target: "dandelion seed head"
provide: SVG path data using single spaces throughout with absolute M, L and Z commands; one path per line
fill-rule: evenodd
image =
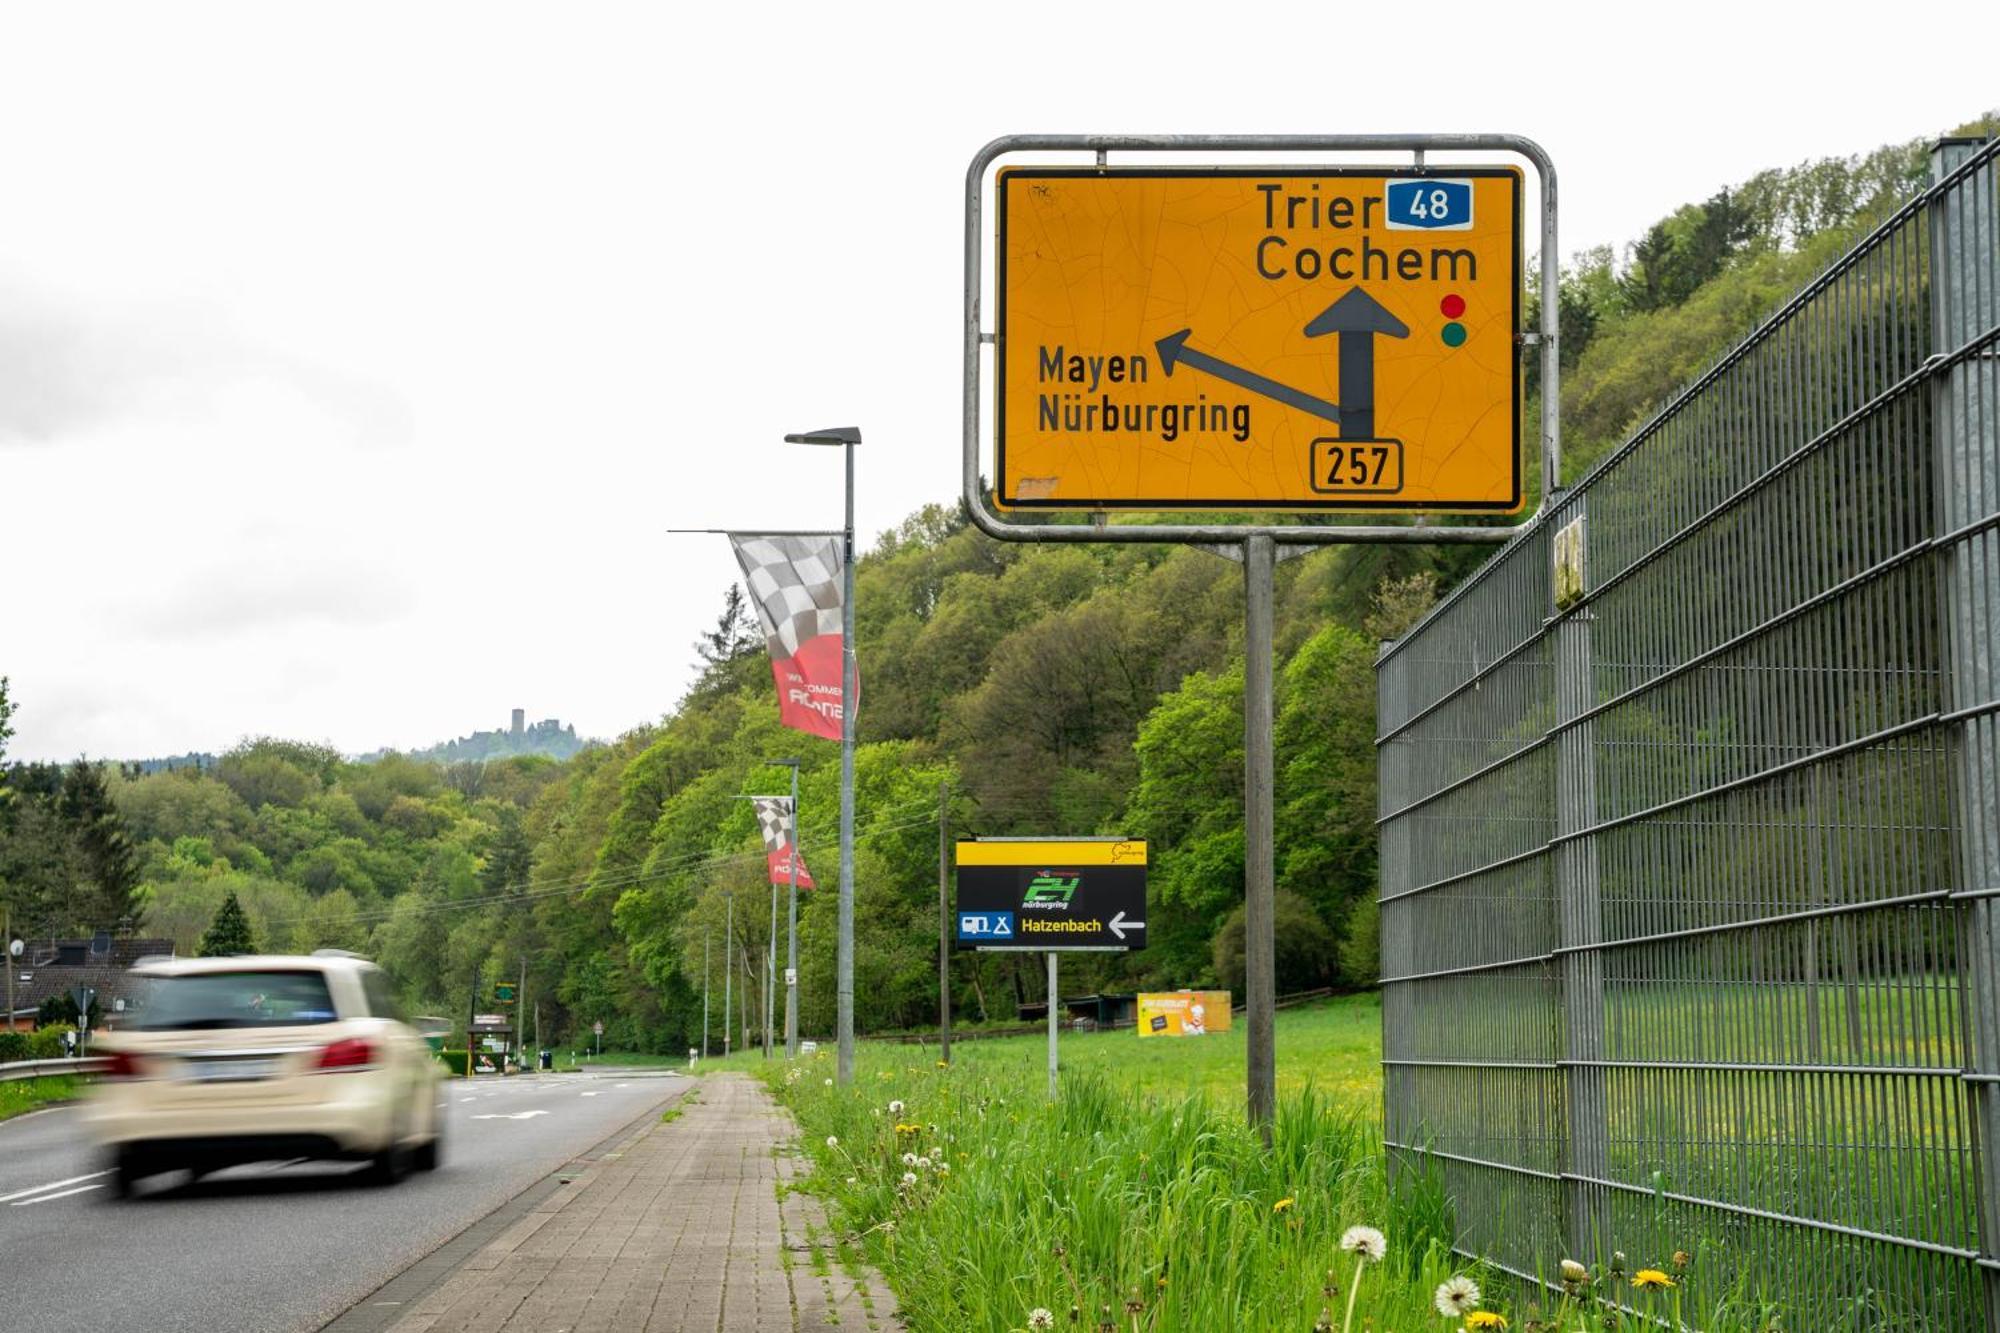
M 1028 1328 L 1032 1330 L 1048 1330 L 1055 1328 L 1055 1316 L 1048 1308 L 1038 1307 L 1030 1311 L 1027 1321 Z
M 1341 1250 L 1358 1255 L 1366 1262 L 1379 1262 L 1386 1256 L 1386 1238 L 1380 1230 L 1370 1227 L 1358 1225 L 1348 1228 L 1339 1241 Z
M 1439 1314 L 1448 1317 L 1463 1316 L 1475 1310 L 1481 1299 L 1481 1291 L 1473 1279 L 1465 1275 L 1456 1275 L 1438 1286 L 1434 1298 L 1434 1305 Z

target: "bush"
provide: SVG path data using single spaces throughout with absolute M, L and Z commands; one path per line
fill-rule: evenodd
M 1337 960 L 1338 947 L 1334 936 L 1309 902 L 1300 895 L 1285 889 L 1274 893 L 1275 981 L 1279 995 L 1328 986 Z M 1246 907 L 1239 904 L 1226 918 L 1212 941 L 1213 965 L 1217 983 L 1238 995 L 1244 994 L 1245 962 Z
M 61 1023 L 37 1028 L 28 1040 L 28 1059 L 52 1059 L 61 1058 L 68 1054 L 63 1045 L 63 1036 L 76 1030 L 69 1024 Z
M 21 1061 L 29 1059 L 30 1039 L 29 1034 L 16 1031 L 0 1031 L 0 1063 Z

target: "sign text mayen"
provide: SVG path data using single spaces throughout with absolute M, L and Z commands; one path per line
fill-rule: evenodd
M 1519 434 L 1521 176 L 1511 167 L 1311 169 L 1021 167 L 999 175 L 997 499 L 1020 508 L 1515 511 L 1523 502 Z
M 1078 839 L 1034 841 L 969 841 L 956 844 L 958 895 L 954 935 L 958 947 L 983 950 L 1131 950 L 1145 947 L 1146 843 L 1135 840 Z

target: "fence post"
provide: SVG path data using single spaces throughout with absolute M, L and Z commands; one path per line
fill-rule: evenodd
M 1991 525 L 1941 546 L 1938 570 L 1945 676 L 1942 708 L 1949 719 L 1943 736 L 1951 798 L 1956 888 L 1964 896 L 1960 938 L 1971 1023 L 1966 1080 L 1979 1147 L 1979 1239 L 1987 1327 L 2000 1327 L 2000 1177 L 1993 1160 L 2000 1147 L 2000 905 L 1992 895 L 2000 894 L 2000 720 L 1993 708 L 2000 699 L 2000 531 Z M 1933 354 L 1952 354 L 2000 322 L 2000 223 L 1994 159 L 1990 157 L 1966 181 L 1932 199 L 1930 219 Z M 1962 532 L 2000 511 L 2000 350 L 1992 345 L 1940 373 L 1931 396 L 1938 534 Z M 1977 140 L 1953 139 L 1936 145 L 1931 164 L 1933 183 L 1962 166 L 1986 145 Z
M 1559 732 L 1555 767 L 1556 851 L 1553 866 L 1559 925 L 1559 976 L 1563 1038 L 1561 1059 L 1567 1126 L 1562 1157 L 1566 1199 L 1565 1232 L 1571 1256 L 1590 1262 L 1605 1250 L 1604 1187 L 1590 1182 L 1609 1179 L 1608 1118 L 1603 1060 L 1604 1000 L 1601 950 L 1602 926 L 1596 842 L 1590 831 L 1597 819 L 1594 723 L 1575 721 L 1595 704 L 1588 574 L 1588 544 L 1584 495 L 1575 493 L 1557 500 L 1550 578 L 1556 711 Z M 1569 561 L 1567 579 L 1553 566 Z

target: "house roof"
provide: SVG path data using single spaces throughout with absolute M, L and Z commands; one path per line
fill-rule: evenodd
M 141 958 L 174 953 L 171 939 L 121 939 L 108 941 L 110 947 L 92 954 L 90 940 L 29 941 L 20 958 L 8 960 L 14 970 L 14 1012 L 33 1014 L 46 999 L 83 985 L 95 989 L 102 1021 L 115 1027 L 120 1000 L 134 1001 L 143 982 L 128 971 L 131 964 Z

